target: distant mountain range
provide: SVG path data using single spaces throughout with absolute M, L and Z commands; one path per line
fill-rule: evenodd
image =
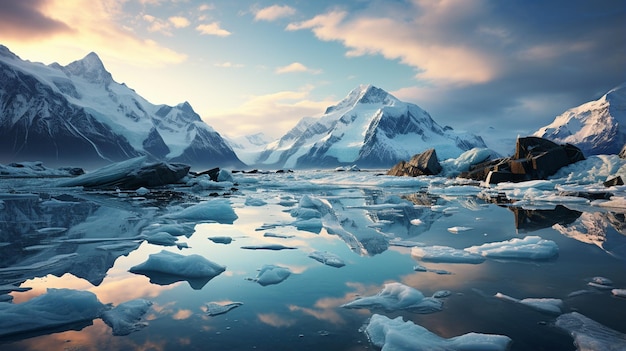
M 608 154 L 618 154 L 626 142 L 626 83 L 613 89 L 597 100 L 588 102 L 577 107 L 571 108 L 555 118 L 552 123 L 537 130 L 533 136 L 542 137 L 560 143 L 570 143 L 580 148 L 585 155 Z
M 174 106 L 152 104 L 124 84 L 116 83 L 97 55 L 92 52 L 82 59 L 63 66 L 56 63 L 46 65 L 22 60 L 4 46 L 0 45 L 0 163 L 31 160 L 42 161 L 48 165 L 95 167 L 141 155 L 147 155 L 154 159 L 185 163 L 199 169 L 220 166 L 244 167 L 244 165 L 218 132 L 205 123 L 187 102 Z
M 443 159 L 459 156 L 462 152 L 477 147 L 486 147 L 481 137 L 472 134 L 455 132 L 450 126 L 443 127 L 436 123 L 427 112 L 414 104 L 403 102 L 382 89 L 369 85 L 361 85 L 350 92 L 348 96 L 335 105 L 327 108 L 324 115 L 318 118 L 305 117 L 293 128 L 277 141 L 269 144 L 253 163 L 259 165 L 276 168 L 315 168 L 334 167 L 344 165 L 357 165 L 361 167 L 374 168 L 388 167 L 402 160 L 408 160 L 415 154 L 430 148 L 435 148 L 439 157 Z

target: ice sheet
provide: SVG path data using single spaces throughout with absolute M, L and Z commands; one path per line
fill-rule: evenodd
M 439 336 L 431 332 L 425 328 L 410 321 L 404 321 L 401 316 L 393 319 L 375 313 L 370 319 L 365 329 L 365 332 L 371 342 L 375 345 L 382 348 L 382 351 L 421 351 L 442 350 L 451 351 L 455 350 L 464 351 L 503 351 L 508 350 L 512 341 L 508 336 L 488 334 L 469 333 L 447 339 Z

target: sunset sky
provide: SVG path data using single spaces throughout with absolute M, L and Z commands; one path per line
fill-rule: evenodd
M 315 0 L 270 1 L 120 0 L 0 0 L 0 42 L 23 59 L 48 64 L 55 62 L 65 65 L 94 51 L 98 54 L 117 82 L 126 84 L 152 103 L 174 105 L 187 100 L 207 123 L 223 134 L 234 136 L 261 132 L 277 138 L 303 117 L 320 115 L 359 84 L 372 84 L 390 92 L 402 100 L 415 103 L 430 113 L 439 124 L 483 134 L 516 135 L 534 131 L 567 109 L 599 97 L 612 88 L 626 81 L 626 0 L 507 1 L 493 0 L 423 0 L 337 1 Z

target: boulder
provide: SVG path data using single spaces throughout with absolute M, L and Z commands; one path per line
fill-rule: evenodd
M 618 155 L 619 155 L 620 158 L 626 159 L 626 143 L 621 150 Z
M 59 186 L 81 186 L 89 188 L 102 188 L 137 189 L 141 187 L 151 188 L 176 183 L 189 173 L 190 166 L 185 164 L 161 162 L 152 163 L 148 162 L 145 157 L 139 157 L 137 158 L 128 160 L 113 164 L 60 183 Z
M 401 161 L 390 169 L 386 174 L 388 175 L 401 176 L 411 176 L 413 177 L 423 175 L 434 175 L 438 174 L 443 170 L 437 158 L 435 149 L 429 149 L 421 153 L 414 155 L 408 162 L 404 161 Z
M 503 182 L 518 182 L 531 180 L 544 179 L 554 174 L 562 167 L 585 159 L 582 151 L 575 146 L 569 144 L 561 145 L 555 143 L 549 140 L 537 137 L 525 137 L 517 139 L 515 154 L 511 157 L 490 161 L 474 166 L 467 172 L 462 173 L 460 177 L 483 181 L 492 184 Z
M 604 182 L 603 185 L 606 187 L 619 186 L 624 185 L 624 183 L 621 177 L 622 176 L 616 176 Z

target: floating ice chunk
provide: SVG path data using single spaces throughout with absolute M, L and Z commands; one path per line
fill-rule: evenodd
M 409 222 L 413 225 L 418 226 L 423 224 L 424 222 L 420 219 L 413 219 Z
M 223 169 L 220 169 L 218 173 L 217 181 L 220 182 L 234 182 L 234 180 L 231 172 L 227 170 Z
M 107 251 L 131 251 L 139 247 L 141 242 L 137 242 L 131 241 L 129 242 L 122 242 L 118 243 L 101 245 L 97 247 L 97 249 Z
M 251 279 L 252 280 L 263 286 L 271 285 L 280 283 L 289 277 L 292 272 L 287 268 L 274 265 L 264 265 L 259 271 L 259 272 L 255 278 Z
M 395 240 L 390 240 L 389 243 L 390 246 L 409 247 L 421 246 L 425 246 L 423 243 L 414 241 L 404 240 L 397 240 L 393 239 Z
M 626 289 L 612 289 L 611 291 L 612 295 L 619 297 L 623 297 L 626 298 Z
M 277 251 L 282 250 L 289 250 L 298 249 L 295 247 L 290 247 L 279 244 L 264 244 L 262 245 L 255 245 L 241 246 L 241 249 L 256 250 L 273 250 Z
M 413 266 L 413 270 L 416 271 L 421 272 L 425 272 L 429 270 L 425 267 L 421 265 L 417 264 Z
M 264 237 L 269 237 L 285 239 L 289 238 L 293 238 L 295 236 L 293 235 L 287 235 L 279 234 L 271 232 L 266 232 L 265 234 L 264 232 Z
M 449 290 L 439 290 L 434 293 L 432 297 L 435 298 L 444 298 L 449 296 L 453 293 Z
M 257 198 L 247 197 L 245 201 L 245 205 L 248 206 L 263 206 L 267 204 L 267 202 L 262 199 Z
M 148 310 L 152 304 L 150 301 L 142 299 L 136 299 L 123 303 L 112 309 L 107 311 L 102 314 L 102 320 L 112 328 L 112 334 L 118 336 L 127 335 L 133 332 L 141 329 L 148 324 L 144 322 L 140 322 L 141 318 Z
M 426 314 L 442 311 L 443 302 L 435 298 L 426 297 L 418 290 L 403 284 L 398 282 L 385 284 L 383 289 L 376 295 L 360 298 L 348 303 L 342 305 L 339 307 L 354 309 L 382 309 L 389 312 L 400 310 L 406 310 L 417 313 Z
M 446 229 L 450 232 L 455 234 L 461 232 L 472 230 L 474 228 L 469 227 L 459 226 L 456 226 Z
M 129 271 L 133 273 L 137 273 L 147 275 L 151 273 L 160 273 L 189 278 L 212 278 L 220 274 L 225 271 L 225 267 L 208 260 L 200 255 L 194 254 L 186 256 L 164 250 L 159 253 L 149 255 L 148 260 L 138 265 L 131 267 Z
M 314 259 L 326 265 L 339 268 L 345 266 L 345 262 L 338 256 L 332 253 L 324 251 L 314 251 L 307 256 Z
M 67 231 L 68 228 L 62 227 L 48 227 L 44 228 L 42 228 L 35 230 L 40 234 L 53 235 Z
M 596 350 L 611 351 L 626 350 L 626 335 L 605 326 L 577 312 L 568 313 L 560 315 L 556 320 L 556 326 L 568 332 L 574 339 L 574 343 L 579 351 Z
M 562 313 L 563 306 L 563 302 L 561 299 L 549 298 L 533 298 L 517 299 L 507 295 L 500 293 L 496 293 L 495 297 L 508 301 L 522 304 L 534 309 L 538 311 L 558 315 Z
M 224 244 L 229 244 L 231 243 L 233 239 L 231 237 L 227 236 L 216 236 L 212 237 L 209 237 L 208 239 L 215 243 Z
M 169 223 L 163 224 L 159 223 L 155 223 L 148 226 L 144 229 L 143 233 L 145 234 L 161 232 L 166 232 L 174 236 L 184 236 L 189 237 L 193 234 L 194 230 L 194 226 L 189 224 L 179 223 Z
M 149 243 L 157 245 L 168 246 L 173 246 L 177 244 L 177 237 L 174 236 L 166 232 L 156 232 L 158 233 L 151 234 L 146 236 L 146 241 Z
M 164 216 L 166 218 L 200 221 L 218 222 L 224 224 L 232 224 L 238 217 L 232 208 L 229 199 L 215 199 L 199 203 L 186 208 L 178 212 L 169 214 Z
M 410 321 L 403 321 L 402 317 L 391 319 L 385 316 L 374 314 L 370 319 L 368 324 L 365 329 L 365 332 L 371 342 L 385 351 L 419 351 L 442 350 L 485 351 L 503 351 L 508 350 L 512 341 L 508 336 L 500 335 L 469 333 L 448 339 L 440 337 L 425 328 Z
M 85 291 L 66 289 L 55 289 L 49 288 L 46 293 L 21 304 L 0 303 L 0 337 L 27 332 L 34 332 L 56 328 L 63 330 L 63 326 L 70 325 L 75 328 L 74 324 L 82 322 L 89 323 L 94 319 L 100 316 L 106 307 L 97 299 L 95 294 Z
M 442 263 L 457 263 L 478 264 L 484 262 L 486 258 L 479 254 L 460 249 L 444 246 L 428 246 L 426 247 L 413 247 L 411 251 L 412 256 L 424 261 Z
M 144 196 L 150 193 L 150 190 L 144 187 L 141 187 L 137 189 L 136 188 L 135 193 L 140 196 Z
M 559 250 L 557 244 L 550 240 L 545 240 L 538 236 L 528 236 L 522 239 L 516 238 L 507 241 L 488 243 L 478 246 L 473 246 L 465 249 L 465 251 L 490 258 L 501 259 L 539 260 L 549 259 L 558 255 Z
M 244 304 L 242 302 L 220 303 L 214 302 L 210 302 L 205 305 L 206 309 L 206 314 L 210 316 L 214 316 L 227 313 L 231 310 L 240 306 Z
M 613 284 L 612 280 L 609 279 L 604 277 L 597 276 L 592 278 L 588 285 L 599 289 L 604 289 L 608 290 L 613 288 Z

